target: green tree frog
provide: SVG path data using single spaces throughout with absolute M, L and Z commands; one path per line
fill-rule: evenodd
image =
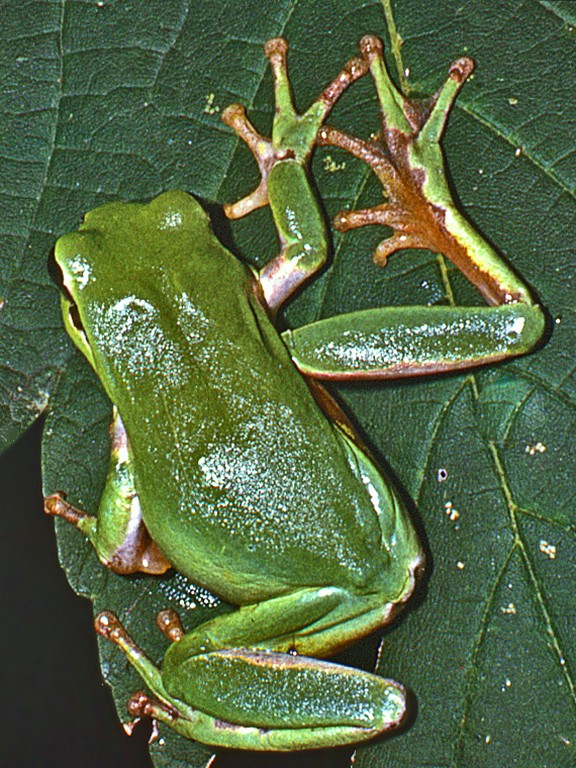
M 47 498 L 47 512 L 68 518 L 89 537 L 103 563 L 117 571 L 162 573 L 170 566 L 238 607 L 186 633 L 172 613 L 161 613 L 158 623 L 172 641 L 159 670 L 110 613 L 97 616 L 96 629 L 121 648 L 151 691 L 133 696 L 129 708 L 134 715 L 149 714 L 187 737 L 212 745 L 257 750 L 290 750 L 340 745 L 369 739 L 399 724 L 406 710 L 406 694 L 400 683 L 321 659 L 389 621 L 410 596 L 425 558 L 401 497 L 317 379 L 376 378 L 464 368 L 530 351 L 543 334 L 543 315 L 526 288 L 456 209 L 449 193 L 439 141 L 450 106 L 472 65 L 466 58 L 455 63 L 444 87 L 426 104 L 406 101 L 389 80 L 377 38 L 367 37 L 361 44 L 363 57 L 352 59 L 303 116 L 294 111 L 286 67 L 286 42 L 278 38 L 265 47 L 274 75 L 276 109 L 271 140 L 257 134 L 238 104 L 226 109 L 224 119 L 251 148 L 263 176 L 255 192 L 224 210 L 236 218 L 269 203 L 281 242 L 281 254 L 258 272 L 245 266 L 217 241 L 201 204 L 184 192 L 170 191 L 145 204 L 111 203 L 89 213 L 77 232 L 60 238 L 54 252 L 63 277 L 63 316 L 68 333 L 90 362 L 114 404 L 113 454 L 104 494 L 96 518 L 72 507 L 59 494 Z M 343 147 L 372 165 L 383 183 L 388 202 L 374 209 L 339 215 L 340 228 L 382 222 L 395 231 L 378 249 L 377 260 L 402 247 L 426 247 L 449 256 L 495 306 L 378 308 L 330 318 L 279 335 L 272 321 L 285 300 L 326 262 L 327 238 L 323 217 L 307 178 L 309 158 L 316 142 Z M 383 117 L 382 145 L 364 142 L 322 125 L 341 92 L 370 69 L 374 77 Z

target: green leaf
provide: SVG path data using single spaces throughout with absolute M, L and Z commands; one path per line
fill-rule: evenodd
M 375 31 L 385 39 L 390 68 L 412 95 L 428 95 L 440 85 L 452 60 L 466 53 L 478 62 L 473 80 L 466 84 L 449 121 L 444 144 L 453 185 L 466 213 L 531 285 L 549 314 L 551 332 L 543 348 L 525 359 L 471 374 L 395 384 L 340 387 L 340 396 L 409 499 L 428 552 L 428 571 L 415 600 L 384 637 L 378 669 L 410 687 L 417 705 L 412 723 L 401 734 L 357 750 L 355 768 L 460 768 L 507 765 L 572 768 L 576 761 L 574 549 L 575 335 L 574 291 L 576 16 L 572 0 L 495 0 L 489 3 L 429 2 L 274 1 L 160 0 L 4 3 L 0 52 L 0 191 L 2 198 L 0 296 L 2 300 L 0 437 L 8 446 L 51 401 L 44 442 L 45 492 L 65 489 L 73 502 L 93 511 L 104 478 L 109 407 L 89 368 L 72 350 L 61 327 L 57 292 L 45 267 L 56 237 L 75 228 L 85 212 L 110 199 L 144 200 L 170 188 L 183 188 L 214 204 L 235 200 L 253 188 L 258 174 L 249 153 L 219 121 L 222 107 L 239 100 L 265 134 L 271 124 L 271 79 L 261 45 L 281 33 L 291 42 L 290 71 L 298 105 L 304 109 L 353 53 L 362 34 Z M 383 233 L 367 229 L 335 237 L 332 266 L 289 307 L 288 324 L 379 304 L 438 303 L 453 294 L 458 302 L 473 303 L 479 299 L 452 267 L 424 252 L 394 254 L 385 270 L 377 268 L 368 256 Z M 60 557 L 73 587 L 101 608 L 116 610 L 151 657 L 160 660 L 165 643 L 152 621 L 159 607 L 177 606 L 189 628 L 226 608 L 179 578 L 118 577 L 103 570 L 79 533 L 58 524 Z M 381 193 L 371 172 L 345 154 L 326 148 L 316 152 L 313 171 L 328 213 L 377 202 Z M 261 265 L 276 252 L 275 234 L 266 209 L 230 226 L 214 207 L 219 235 L 243 258 Z M 345 95 L 329 122 L 364 138 L 379 127 L 372 82 L 366 77 Z M 206 766 L 211 751 L 163 731 L 152 750 L 156 766 Z M 143 684 L 112 645 L 101 642 L 103 669 L 124 720 L 126 698 Z M 267 755 L 267 767 L 281 760 Z

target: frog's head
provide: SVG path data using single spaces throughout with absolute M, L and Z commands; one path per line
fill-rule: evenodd
M 168 273 L 179 279 L 191 268 L 195 251 L 206 252 L 198 244 L 208 237 L 212 238 L 207 217 L 199 203 L 185 192 L 174 191 L 165 193 L 145 204 L 116 202 L 107 204 L 88 213 L 77 231 L 59 238 L 55 248 L 55 261 L 61 272 L 62 308 L 66 331 L 94 368 L 98 371 L 98 357 L 102 350 L 103 319 L 107 308 L 127 302 L 131 298 L 153 292 L 162 293 L 165 277 Z

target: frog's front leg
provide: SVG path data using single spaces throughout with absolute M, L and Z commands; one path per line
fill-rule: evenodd
M 491 307 L 434 306 L 386 307 L 323 320 L 283 336 L 302 372 L 321 378 L 368 377 L 395 377 L 462 369 L 523 354 L 535 348 L 545 329 L 544 313 L 531 297 L 529 289 L 457 208 L 448 185 L 440 141 L 449 111 L 461 87 L 473 68 L 473 62 L 465 57 L 452 64 L 447 81 L 431 101 L 415 102 L 407 99 L 395 89 L 384 64 L 381 41 L 372 35 L 361 40 L 361 48 L 374 78 L 382 114 L 381 143 L 359 139 L 328 127 L 320 129 L 317 143 L 341 147 L 368 164 L 381 181 L 386 202 L 369 209 L 343 212 L 337 215 L 333 226 L 342 231 L 374 223 L 392 228 L 393 234 L 379 244 L 373 259 L 383 267 L 390 253 L 407 248 L 425 248 L 449 258 L 478 289 Z
M 158 701 L 153 701 L 144 694 L 133 696 L 129 709 L 132 715 L 151 715 L 187 737 L 212 745 L 244 749 L 280 751 L 326 747 L 363 741 L 398 725 L 404 715 L 406 703 L 404 690 L 398 683 L 361 671 L 295 653 L 331 648 L 327 638 L 332 637 L 332 647 L 339 642 L 337 636 L 340 631 L 379 626 L 388 607 L 381 605 L 379 594 L 359 597 L 343 589 L 325 587 L 299 591 L 242 608 L 218 618 L 185 635 L 171 623 L 169 636 L 178 638 L 168 649 L 160 672 L 134 643 L 113 615 L 106 613 L 96 618 L 97 631 L 120 646 Z
M 96 516 L 90 515 L 71 506 L 59 492 L 45 498 L 45 512 L 51 516 L 60 517 L 75 525 L 91 542 L 99 559 L 105 566 L 118 573 L 125 574 L 137 572 L 164 574 L 171 566 L 151 538 L 143 522 L 139 499 L 135 489 L 127 435 L 118 411 L 114 408 L 110 430 L 111 446 L 108 473 Z
M 265 53 L 270 62 L 273 74 L 276 106 L 271 139 L 264 138 L 249 123 L 242 105 L 232 104 L 223 113 L 222 118 L 248 145 L 255 157 L 261 173 L 261 182 L 252 193 L 238 202 L 223 207 L 228 218 L 239 218 L 266 204 L 270 205 L 281 243 L 281 253 L 259 271 L 259 282 L 267 305 L 273 312 L 304 282 L 325 263 L 327 256 L 327 239 L 324 218 L 307 176 L 308 163 L 321 125 L 344 90 L 368 70 L 366 62 L 359 58 L 352 59 L 302 116 L 297 113 L 294 106 L 286 66 L 287 42 L 281 37 L 266 42 Z

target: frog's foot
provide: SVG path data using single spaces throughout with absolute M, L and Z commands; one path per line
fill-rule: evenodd
M 474 63 L 468 56 L 458 59 L 450 66 L 447 81 L 432 98 L 418 101 L 407 99 L 393 85 L 384 62 L 382 44 L 378 38 L 370 35 L 363 38 L 360 46 L 375 83 L 382 114 L 382 130 L 378 141 L 368 141 L 347 135 L 333 128 L 325 127 L 318 132 L 317 144 L 341 147 L 369 165 L 381 181 L 386 202 L 365 210 L 341 212 L 335 217 L 334 226 L 340 231 L 371 224 L 383 225 L 392 228 L 393 235 L 379 244 L 375 254 L 376 263 L 384 265 L 389 255 L 395 251 L 408 248 L 425 248 L 448 257 L 480 291 L 489 304 L 533 303 L 527 288 L 481 235 L 457 209 L 448 184 L 440 142 L 449 112 L 463 84 L 473 71 Z
M 241 218 L 253 211 L 263 207 L 268 204 L 267 180 L 271 169 L 275 162 L 275 154 L 269 140 L 259 134 L 247 118 L 245 108 L 239 104 L 230 104 L 222 113 L 222 121 L 234 130 L 245 142 L 254 154 L 261 174 L 261 181 L 254 191 L 235 203 L 231 203 L 223 205 L 226 216 L 231 219 Z
M 318 143 L 342 148 L 368 164 L 381 181 L 388 202 L 365 210 L 341 212 L 335 217 L 334 226 L 340 231 L 371 224 L 383 225 L 391 228 L 394 234 L 379 245 L 375 254 L 377 264 L 384 265 L 388 256 L 396 250 L 410 248 L 427 248 L 453 258 L 459 265 L 463 260 L 458 251 L 458 244 L 447 226 L 447 218 L 454 205 L 445 179 L 443 157 L 439 142 L 449 110 L 461 86 L 473 70 L 473 60 L 464 57 L 451 65 L 446 83 L 432 98 L 419 102 L 406 99 L 394 86 L 385 67 L 381 42 L 376 36 L 365 36 L 359 44 L 375 81 L 382 114 L 382 133 L 380 143 L 362 140 L 345 134 L 333 128 L 322 128 L 318 135 Z
M 314 145 L 317 133 L 322 123 L 338 99 L 348 86 L 368 71 L 367 62 L 360 58 L 352 58 L 303 116 L 297 113 L 293 103 L 286 62 L 288 43 L 284 38 L 273 38 L 265 44 L 264 51 L 270 63 L 274 79 L 276 107 L 271 140 L 258 133 L 247 118 L 244 108 L 238 104 L 232 104 L 223 111 L 222 120 L 235 131 L 251 150 L 258 164 L 262 180 L 252 193 L 235 203 L 224 205 L 225 214 L 231 219 L 240 218 L 255 210 L 269 204 L 268 181 L 272 168 L 284 160 L 294 160 L 305 168 Z
M 171 726 L 178 718 L 178 713 L 176 709 L 150 696 L 145 691 L 138 691 L 131 696 L 127 702 L 126 706 L 129 714 L 133 719 L 126 729 L 131 734 L 134 726 L 141 720 L 145 718 L 150 718 L 154 723 L 159 722 L 164 722 Z M 153 735 L 155 737 L 150 739 L 150 743 L 157 738 L 154 733 L 157 729 L 153 727 Z
M 104 611 L 96 616 L 94 624 L 97 633 L 117 645 L 124 653 L 128 660 L 140 675 L 154 696 L 142 691 L 135 692 L 127 702 L 127 711 L 133 719 L 127 729 L 130 734 L 134 726 L 140 719 L 147 717 L 152 719 L 155 727 L 156 722 L 161 722 L 172 728 L 186 737 L 202 741 L 202 730 L 211 719 L 192 709 L 185 704 L 170 696 L 164 686 L 160 670 L 147 656 L 132 639 L 116 616 L 110 612 Z M 178 615 L 173 611 L 167 610 L 159 613 L 157 617 L 157 624 L 161 631 L 173 640 L 179 640 L 181 627 Z
M 162 683 L 160 671 L 134 642 L 116 616 L 112 612 L 105 611 L 100 613 L 95 617 L 94 626 L 97 633 L 101 636 L 109 640 L 123 650 L 131 664 L 135 667 L 148 686 L 168 707 L 172 706 L 171 700 Z
M 421 208 L 419 199 L 407 194 L 402 187 L 402 179 L 398 170 L 383 148 L 355 137 L 349 136 L 338 130 L 329 127 L 321 130 L 318 140 L 320 144 L 328 144 L 342 148 L 369 164 L 381 180 L 388 202 L 366 209 L 346 211 L 341 211 L 333 218 L 333 227 L 341 232 L 368 225 L 388 226 L 394 233 L 379 243 L 374 254 L 374 261 L 380 266 L 385 266 L 389 255 L 400 249 L 417 248 L 434 248 L 430 235 L 434 232 L 434 227 L 427 227 L 425 219 L 418 216 Z

